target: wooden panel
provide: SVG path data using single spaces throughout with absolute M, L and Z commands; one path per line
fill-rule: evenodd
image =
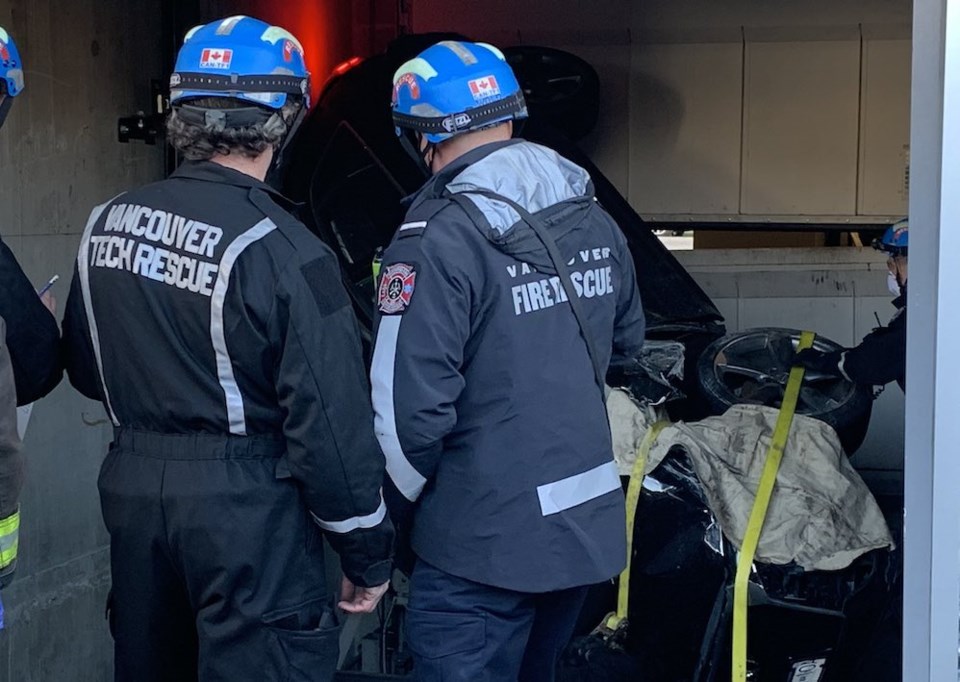
M 629 199 L 639 212 L 645 214 L 735 214 L 738 210 L 740 176 L 741 88 L 743 50 L 741 41 L 725 43 L 637 45 L 634 49 L 631 88 L 630 154 L 632 159 Z
M 743 169 L 740 210 L 745 214 L 826 215 L 853 215 L 856 207 L 858 140 L 860 55 L 859 40 L 790 42 L 747 42 L 745 54 Z
M 860 180 L 857 212 L 864 215 L 905 215 L 907 211 L 909 149 L 910 129 L 911 41 L 907 39 L 891 40 L 864 40 L 863 61 L 860 153 Z

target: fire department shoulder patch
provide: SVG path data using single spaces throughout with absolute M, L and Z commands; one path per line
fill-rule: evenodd
M 395 263 L 385 268 L 381 276 L 378 294 L 378 306 L 381 313 L 388 315 L 402 313 L 410 304 L 414 292 L 416 276 L 415 266 L 404 263 Z

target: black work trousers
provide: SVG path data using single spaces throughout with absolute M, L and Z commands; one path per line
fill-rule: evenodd
M 337 660 L 339 632 L 325 586 L 322 538 L 306 509 L 295 481 L 276 474 L 283 452 L 283 441 L 277 438 L 158 434 L 120 429 L 100 472 L 99 485 L 104 520 L 111 537 L 112 587 L 109 606 L 110 626 L 115 642 L 115 681 L 120 682 L 326 682 L 332 680 Z

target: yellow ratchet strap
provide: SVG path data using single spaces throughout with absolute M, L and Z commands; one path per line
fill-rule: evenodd
M 796 366 L 791 369 L 774 432 L 756 494 L 738 561 L 734 588 L 732 670 L 732 682 L 747 682 L 747 637 L 748 581 L 779 469 L 783 456 L 796 408 L 805 369 Z M 812 347 L 815 336 L 813 332 L 805 331 L 801 334 L 797 348 L 797 352 Z
M 629 600 L 629 579 L 632 561 L 632 546 L 636 513 L 642 488 L 649 451 L 663 429 L 670 424 L 666 421 L 658 421 L 649 427 L 638 448 L 637 455 L 631 474 L 626 497 L 627 557 L 627 564 L 620 576 L 618 594 L 617 609 L 615 613 L 609 615 L 606 621 L 606 627 L 614 632 L 627 619 Z

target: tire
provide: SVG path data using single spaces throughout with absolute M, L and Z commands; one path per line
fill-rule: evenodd
M 575 141 L 586 137 L 596 126 L 599 116 L 599 78 L 595 69 L 583 59 L 564 51 L 545 47 L 519 46 L 504 50 L 508 62 L 514 70 L 523 91 L 531 116 L 548 121 Z
M 699 387 L 705 403 L 712 414 L 719 415 L 735 404 L 760 404 L 772 407 L 780 407 L 793 356 L 801 331 L 780 328 L 756 328 L 727 335 L 711 343 L 700 356 L 697 369 Z M 834 428 L 846 453 L 851 456 L 860 446 L 866 434 L 872 408 L 872 396 L 869 388 L 846 380 L 820 375 L 806 374 L 796 413 L 820 419 Z M 827 352 L 842 350 L 841 346 L 819 335 L 812 346 L 817 350 Z M 730 361 L 735 356 L 736 364 Z

